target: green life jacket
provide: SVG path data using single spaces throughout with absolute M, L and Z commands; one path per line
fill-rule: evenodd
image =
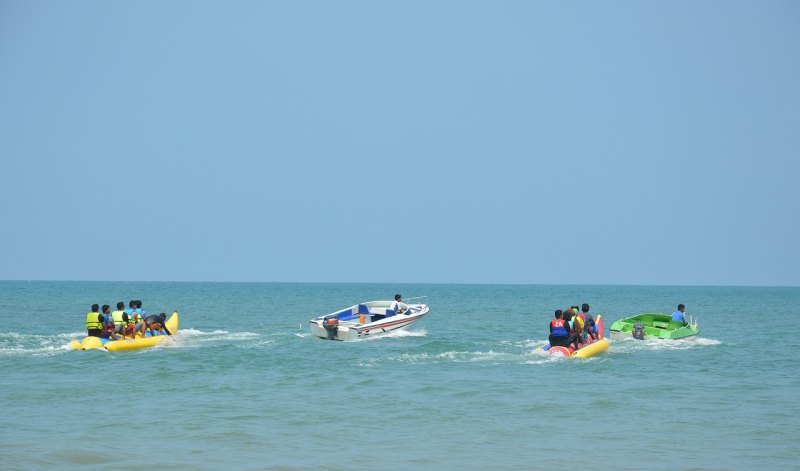
M 126 323 L 123 317 L 125 311 L 119 310 L 112 312 L 112 317 L 115 327 L 121 326 L 126 324 Z
M 135 325 L 138 323 L 143 321 L 142 316 L 138 313 L 134 311 L 133 313 L 128 314 L 128 325 Z
M 86 318 L 86 327 L 87 331 L 95 329 L 98 330 L 103 330 L 103 324 L 102 317 L 99 312 L 93 312 L 95 311 L 87 313 Z

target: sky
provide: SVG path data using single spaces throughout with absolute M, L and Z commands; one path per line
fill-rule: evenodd
M 800 286 L 800 3 L 791 1 L 313 1 L 0 1 L 0 280 L 218 281 Z

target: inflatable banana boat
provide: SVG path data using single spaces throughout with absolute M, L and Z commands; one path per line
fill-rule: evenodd
M 137 350 L 151 347 L 160 343 L 170 336 L 165 334 L 161 335 L 152 335 L 148 330 L 143 337 L 138 331 L 136 339 L 114 340 L 90 336 L 80 341 L 75 340 L 71 341 L 69 345 L 74 349 L 79 350 L 90 350 L 103 348 L 110 351 Z M 165 323 L 167 330 L 173 335 L 178 331 L 179 325 L 179 316 L 177 311 L 175 311 Z
M 605 351 L 609 346 L 609 340 L 603 337 L 603 328 L 602 315 L 598 315 L 596 321 L 598 340 L 585 344 L 580 348 L 576 350 L 570 347 L 556 346 L 552 346 L 548 343 L 542 349 L 552 355 L 558 355 L 566 357 L 571 357 L 588 358 L 599 354 Z

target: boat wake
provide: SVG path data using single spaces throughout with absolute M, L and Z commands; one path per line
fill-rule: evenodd
M 436 353 L 407 353 L 388 359 L 392 361 L 414 363 L 474 363 L 490 365 L 509 364 L 524 364 L 538 361 L 534 360 L 532 361 L 528 353 L 512 352 L 490 350 L 486 351 L 447 351 Z
M 50 335 L 28 334 L 12 333 L 0 333 L 0 356 L 45 356 L 62 354 L 73 350 L 69 345 L 70 341 L 85 335 L 85 332 L 65 333 Z
M 164 347 L 179 348 L 192 348 L 209 346 L 209 344 L 213 344 L 229 342 L 249 342 L 261 338 L 260 334 L 249 332 L 231 332 L 224 330 L 216 330 L 207 332 L 191 328 L 179 330 L 174 337 L 176 341 Z
M 666 350 L 686 350 L 710 347 L 721 345 L 721 341 L 714 339 L 699 337 L 691 338 L 672 340 L 653 339 L 637 340 L 631 338 L 612 342 L 611 347 L 619 351 L 628 352 L 632 351 L 647 350 L 659 351 Z
M 426 337 L 428 332 L 424 329 L 416 330 L 399 329 L 382 334 L 378 335 L 365 337 L 355 341 L 378 341 L 384 339 L 398 338 L 411 337 Z

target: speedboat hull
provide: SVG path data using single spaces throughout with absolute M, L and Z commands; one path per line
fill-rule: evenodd
M 74 349 L 79 350 L 105 349 L 111 351 L 116 351 L 137 350 L 151 347 L 160 343 L 170 336 L 166 335 L 157 335 L 151 336 L 150 332 L 146 332 L 145 336 L 141 336 L 140 332 L 135 339 L 115 340 L 90 336 L 80 341 L 75 340 L 71 341 L 69 345 Z M 167 330 L 173 335 L 178 331 L 179 325 L 179 317 L 176 310 L 165 323 Z
M 389 301 L 369 301 L 333 313 L 309 320 L 312 334 L 317 337 L 325 339 L 345 341 L 374 336 L 405 328 L 416 322 L 429 313 L 429 307 L 424 304 L 401 304 L 398 310 L 396 303 Z
M 685 324 L 677 321 L 673 321 L 671 315 L 659 313 L 644 313 L 615 321 L 610 328 L 610 335 L 612 340 L 622 340 L 633 337 L 634 325 L 639 322 L 644 326 L 644 339 L 664 339 L 668 340 L 683 339 L 695 339 L 699 334 L 699 329 L 696 322 Z

